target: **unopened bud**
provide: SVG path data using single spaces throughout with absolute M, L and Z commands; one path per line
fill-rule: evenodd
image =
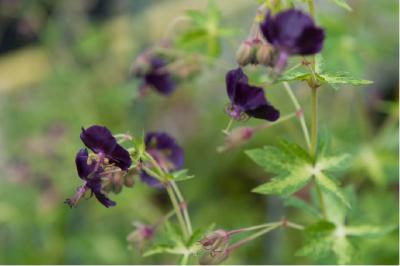
M 200 264 L 203 265 L 217 264 L 225 260 L 228 256 L 229 234 L 224 230 L 220 229 L 213 232 L 209 234 L 203 239 L 199 242 L 202 244 L 204 250 L 206 251 L 199 261 Z
M 216 151 L 221 152 L 232 149 L 239 146 L 243 144 L 247 141 L 252 138 L 254 132 L 254 128 L 248 127 L 240 127 L 242 128 L 237 128 L 233 130 L 232 131 L 226 138 L 225 140 L 225 144 L 223 147 L 219 147 Z
M 127 175 L 125 176 L 124 185 L 127 187 L 133 187 L 134 183 L 134 179 L 132 175 Z
M 267 66 L 272 64 L 272 51 L 273 53 L 271 46 L 268 44 L 264 43 L 258 48 L 256 56 L 258 63 Z
M 250 63 L 252 60 L 253 54 L 253 50 L 251 41 L 244 41 L 246 42 L 242 42 L 238 49 L 236 53 L 236 60 L 239 65 L 243 67 Z

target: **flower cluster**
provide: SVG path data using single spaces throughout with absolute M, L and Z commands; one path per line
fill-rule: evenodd
M 85 148 L 80 149 L 76 156 L 75 160 L 78 176 L 85 182 L 74 196 L 66 201 L 70 206 L 75 206 L 81 197 L 89 190 L 94 194 L 98 201 L 106 207 L 116 206 L 116 203 L 108 198 L 103 189 L 102 180 L 110 172 L 115 170 L 115 168 L 125 171 L 129 168 L 132 162 L 128 151 L 118 144 L 117 141 L 110 131 L 106 127 L 95 125 L 86 129 L 82 128 L 82 132 L 80 138 L 87 148 L 93 151 L 93 153 L 89 154 L 87 149 Z
M 270 11 L 267 12 L 254 39 L 246 41 L 240 45 L 236 55 L 238 64 L 243 67 L 249 64 L 256 64 L 260 63 L 269 66 L 273 66 L 278 74 L 281 73 L 287 64 L 288 57 L 292 55 L 310 55 L 318 53 L 322 48 L 325 36 L 324 30 L 316 26 L 314 22 L 310 16 L 298 10 L 290 9 L 272 16 Z M 243 72 L 241 68 L 230 70 L 226 75 L 226 81 L 227 93 L 230 99 L 231 103 L 226 112 L 234 119 L 240 120 L 244 117 L 243 114 L 256 118 L 272 121 L 276 121 L 279 117 L 279 111 L 272 106 L 265 98 L 263 88 L 250 85 L 247 77 Z M 265 39 L 259 39 L 258 34 L 259 29 Z
M 84 182 L 75 195 L 65 201 L 72 207 L 76 205 L 79 200 L 88 190 L 96 197 L 100 203 L 107 207 L 115 206 L 117 204 L 107 197 L 107 192 L 111 190 L 117 193 L 121 191 L 122 186 L 132 187 L 134 182 L 131 174 L 139 173 L 142 181 L 153 187 L 161 188 L 165 185 L 156 177 L 148 173 L 141 167 L 137 168 L 131 167 L 132 161 L 131 157 L 128 151 L 118 144 L 116 139 L 106 127 L 95 125 L 83 130 L 80 137 L 86 147 L 79 150 L 75 159 L 78 175 Z M 146 134 L 144 142 L 146 151 L 161 169 L 164 173 L 169 173 L 183 168 L 184 154 L 182 148 L 178 145 L 172 137 L 163 132 L 150 132 Z M 146 165 L 147 169 L 151 169 L 155 166 L 150 162 L 145 161 L 140 163 Z M 87 148 L 89 149 L 93 152 L 89 154 Z

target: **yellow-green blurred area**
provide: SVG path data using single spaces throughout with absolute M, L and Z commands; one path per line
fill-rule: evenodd
M 225 142 L 222 132 L 229 120 L 223 109 L 228 102 L 225 87 L 225 72 L 236 67 L 234 55 L 239 44 L 246 38 L 258 5 L 257 1 L 243 0 L 215 0 L 221 14 L 221 26 L 234 29 L 234 34 L 223 37 L 218 65 L 204 63 L 196 76 L 180 82 L 173 96 L 164 97 L 153 92 L 138 101 L 139 82 L 130 76 L 131 63 L 143 51 L 163 38 L 169 23 L 189 9 L 205 10 L 208 1 L 104 0 L 73 1 L 27 0 L 0 0 L 0 257 L 0 264 L 175 264 L 178 257 L 171 255 L 159 255 L 143 258 L 137 250 L 128 247 L 126 237 L 133 229 L 133 221 L 154 222 L 172 208 L 164 191 L 148 187 L 137 178 L 133 188 L 126 188 L 118 195 L 109 195 L 117 203 L 117 207 L 106 209 L 93 198 L 81 201 L 77 208 L 70 209 L 63 201 L 73 195 L 81 182 L 76 173 L 74 156 L 82 144 L 79 137 L 81 128 L 96 124 L 105 125 L 115 133 L 127 132 L 139 137 L 143 131 L 156 130 L 165 131 L 174 136 L 185 151 L 185 166 L 195 178 L 179 184 L 188 203 L 194 227 L 205 226 L 215 223 L 216 228 L 232 229 L 287 218 L 302 224 L 314 222 L 311 216 L 291 207 L 284 207 L 280 198 L 250 193 L 251 189 L 271 178 L 244 154 L 244 150 L 275 143 L 282 137 L 306 147 L 298 120 L 293 119 L 257 133 L 248 143 L 222 154 L 215 150 Z M 359 0 L 347 1 L 354 11 L 350 12 L 335 5 L 334 1 L 316 0 L 317 22 L 327 30 L 323 56 L 327 69 L 349 71 L 353 76 L 375 81 L 372 85 L 361 87 L 342 86 L 337 92 L 327 86 L 320 87 L 319 108 L 319 127 L 330 133 L 334 150 L 351 153 L 353 161 L 351 169 L 340 181 L 343 187 L 350 186 L 355 190 L 356 199 L 346 221 L 353 224 L 397 225 L 399 217 L 398 196 L 398 2 L 394 0 Z M 228 264 L 304 264 L 317 262 L 312 258 L 295 256 L 302 243 L 302 232 L 280 230 L 241 247 L 224 262 Z M 398 229 L 389 234 L 378 238 L 352 239 L 363 264 L 398 264 Z M 266 89 L 269 100 L 284 114 L 293 113 L 294 107 L 280 84 Z M 305 83 L 295 83 L 294 90 L 304 108 L 306 118 L 310 117 L 310 93 Z M 252 119 L 245 122 L 235 122 L 233 126 L 256 125 L 264 122 Z M 317 263 L 332 263 L 331 257 Z

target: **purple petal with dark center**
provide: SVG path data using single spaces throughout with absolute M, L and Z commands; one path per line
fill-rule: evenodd
M 86 180 L 90 173 L 92 173 L 95 167 L 95 163 L 93 163 L 90 165 L 87 164 L 88 157 L 88 153 L 87 149 L 83 148 L 81 149 L 80 149 L 76 156 L 75 161 L 77 169 L 78 174 L 81 179 Z
M 110 162 L 115 163 L 115 165 L 122 169 L 123 170 L 127 170 L 130 166 L 132 162 L 130 156 L 129 152 L 121 146 L 122 145 L 117 144 L 112 152 L 107 156 L 110 160 Z
M 94 125 L 86 129 L 82 128 L 82 132 L 79 136 L 85 145 L 96 153 L 101 153 L 108 154 L 112 152 L 117 144 L 117 142 L 110 131 L 105 127 L 97 125 Z

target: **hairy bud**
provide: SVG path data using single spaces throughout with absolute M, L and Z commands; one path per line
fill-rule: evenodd
M 269 44 L 265 43 L 261 45 L 260 46 L 257 51 L 256 58 L 258 63 L 267 66 L 269 66 L 273 64 L 272 60 L 273 54 L 272 56 L 273 51 L 272 47 Z
M 236 60 L 239 65 L 243 67 L 252 62 L 253 52 L 252 42 L 250 41 L 244 41 L 246 42 L 242 42 L 238 49 L 236 53 Z

